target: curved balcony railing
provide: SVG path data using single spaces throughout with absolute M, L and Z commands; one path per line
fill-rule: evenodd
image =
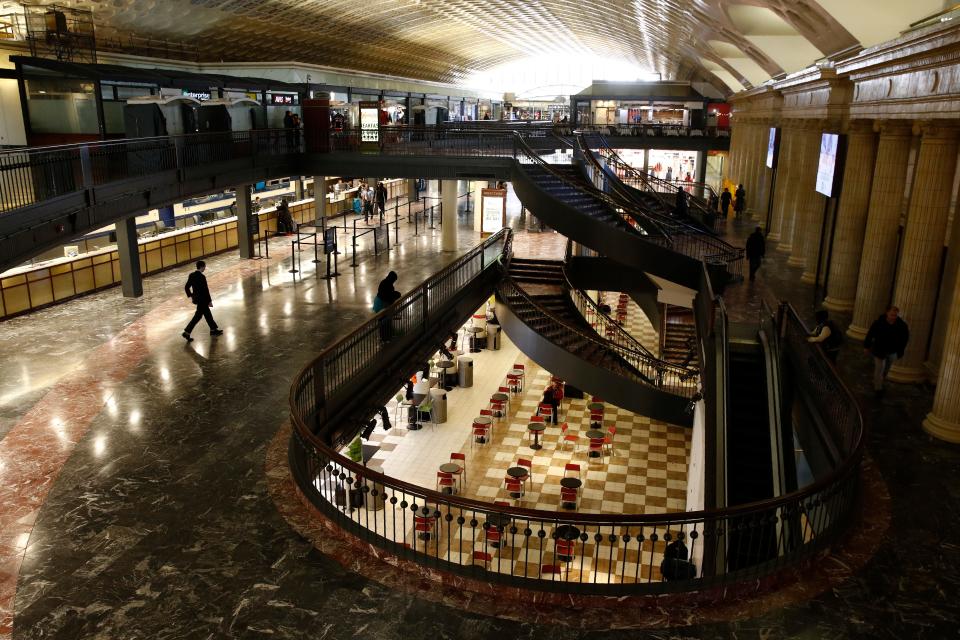
M 326 434 L 334 430 L 311 428 L 320 419 L 330 427 L 338 421 L 336 413 L 322 410 L 334 404 L 317 396 L 316 388 L 335 394 L 337 389 L 317 384 L 332 353 L 357 350 L 356 334 L 376 330 L 377 318 L 319 356 L 296 376 L 289 396 L 293 432 L 289 452 L 292 472 L 301 492 L 320 512 L 358 539 L 433 570 L 447 570 L 486 581 L 512 584 L 532 589 L 611 594 L 688 591 L 753 579 L 796 564 L 841 536 L 855 507 L 864 432 L 856 402 L 819 349 L 804 340 L 807 330 L 791 307 L 784 305 L 779 312 L 779 327 L 800 388 L 814 395 L 813 408 L 833 424 L 834 433 L 843 443 L 844 458 L 831 474 L 800 490 L 772 500 L 730 508 L 680 513 L 610 514 L 541 510 L 502 505 L 434 491 L 371 470 L 340 455 Z M 687 546 L 689 564 L 666 559 L 667 547 L 679 539 Z M 450 278 L 463 267 L 452 265 L 444 277 Z M 499 534 L 498 544 L 486 532 L 494 528 Z M 370 359 L 361 349 L 358 364 Z M 397 307 L 385 311 L 388 317 Z
M 678 124 L 652 123 L 638 123 L 628 125 L 624 124 L 616 125 L 579 125 L 576 130 L 618 137 L 671 137 L 696 138 L 700 137 L 713 138 L 730 138 L 730 133 L 729 129 L 713 126 L 695 127 Z

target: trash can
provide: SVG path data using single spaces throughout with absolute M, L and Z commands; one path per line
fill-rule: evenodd
M 442 388 L 435 388 L 430 390 L 433 407 L 433 416 L 436 423 L 439 424 L 445 423 L 447 419 L 447 392 Z
M 460 357 L 458 361 L 459 387 L 466 388 L 472 387 L 473 379 L 473 362 L 472 358 L 464 357 Z
M 488 349 L 492 351 L 499 350 L 501 345 L 501 338 L 502 328 L 498 325 L 488 324 L 487 332 L 488 334 Z

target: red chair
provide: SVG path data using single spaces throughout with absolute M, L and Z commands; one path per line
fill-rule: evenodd
M 507 501 L 500 500 L 496 500 L 495 499 L 494 504 L 500 506 L 511 506 L 509 502 Z
M 541 577 L 548 575 L 551 576 L 551 579 L 555 579 L 555 576 L 562 576 L 564 568 L 562 565 L 556 564 L 542 564 L 540 567 L 540 573 Z
M 535 422 L 544 423 L 545 421 L 544 417 L 540 415 L 535 415 L 530 417 L 530 422 Z
M 557 559 L 567 563 L 570 563 L 573 559 L 575 555 L 575 541 L 570 540 L 558 539 L 555 543 L 555 555 Z
M 573 443 L 574 447 L 574 451 L 578 451 L 579 439 L 579 435 L 568 433 L 569 428 L 567 423 L 563 423 L 561 426 L 561 438 L 558 444 L 563 450 L 567 443 Z
M 588 461 L 591 461 L 597 457 L 602 463 L 604 454 L 605 438 L 590 438 L 588 450 Z M 591 455 L 596 451 L 599 455 L 597 456 Z
M 541 403 L 538 409 L 538 414 L 545 419 L 543 420 L 547 422 L 552 420 L 553 409 L 551 404 Z
M 577 463 L 567 463 L 564 468 L 564 477 L 567 477 L 567 472 L 570 471 L 576 472 L 577 477 L 579 480 L 581 472 L 581 466 Z
M 484 529 L 484 541 L 490 546 L 494 548 L 499 548 L 501 543 L 501 533 L 499 529 L 492 526 L 490 526 Z
M 507 377 L 508 387 L 511 393 L 517 394 L 520 393 L 522 384 L 521 380 L 521 376 L 518 374 L 508 374 Z
M 420 538 L 424 540 L 429 540 L 434 528 L 434 524 L 435 522 L 433 518 L 428 518 L 419 516 L 415 516 L 415 530 Z
M 449 458 L 450 462 L 454 462 L 460 466 L 460 471 L 453 474 L 459 476 L 462 482 L 466 482 L 466 457 L 464 453 L 455 452 L 451 453 Z
M 520 371 L 520 382 L 522 387 L 525 381 L 525 365 L 521 364 L 515 364 L 513 368 Z
M 596 422 L 601 424 L 603 421 L 603 411 L 591 411 L 590 416 L 590 422 L 592 423 Z
M 564 487 L 561 487 L 561 505 L 572 504 L 576 508 L 578 496 L 576 489 Z
M 436 479 L 437 490 L 441 491 L 445 488 L 450 488 L 451 492 L 456 485 L 456 481 L 451 473 L 437 471 L 437 481 Z
M 499 420 L 506 416 L 506 405 L 504 401 L 496 400 L 491 397 L 490 403 L 491 411 L 493 416 Z
M 490 562 L 492 562 L 492 556 L 490 553 L 481 551 L 474 551 L 472 556 L 473 560 L 473 564 L 477 564 L 478 559 L 483 565 L 486 569 Z
M 523 482 L 517 478 L 507 477 L 505 480 L 505 488 L 509 494 L 518 494 L 519 497 L 514 498 L 519 502 L 523 495 Z
M 517 460 L 517 466 L 527 469 L 528 475 L 523 479 L 525 484 L 528 479 L 531 484 L 533 483 L 532 468 L 532 463 L 530 460 L 521 458 Z
M 489 441 L 490 435 L 490 429 L 489 425 L 475 424 L 473 426 L 473 437 L 471 440 L 471 447 L 477 444 L 484 444 Z

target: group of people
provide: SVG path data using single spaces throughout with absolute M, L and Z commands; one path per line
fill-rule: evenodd
M 283 124 L 286 134 L 288 146 L 293 147 L 299 147 L 299 131 L 301 124 L 300 115 L 288 110 L 285 113 L 283 120 Z
M 355 194 L 352 205 L 354 212 L 358 215 L 364 215 L 364 223 L 369 223 L 370 217 L 379 214 L 379 223 L 383 225 L 387 195 L 387 189 L 383 182 L 377 182 L 375 187 L 365 182 L 361 182 Z
M 725 187 L 722 193 L 718 196 L 715 194 L 711 193 L 708 204 L 711 210 L 720 212 L 722 218 L 727 218 L 731 204 L 733 204 L 734 212 L 737 218 L 741 217 L 744 210 L 745 204 L 746 192 L 743 185 L 739 184 L 734 193 L 730 193 L 729 188 Z

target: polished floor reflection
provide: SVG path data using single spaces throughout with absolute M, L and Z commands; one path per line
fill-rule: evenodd
M 178 335 L 191 312 L 181 287 L 189 269 L 176 269 L 148 279 L 144 298 L 124 301 L 114 289 L 3 323 L 0 347 L 0 462 L 3 635 L 18 638 L 291 638 L 584 637 L 584 631 L 542 620 L 535 624 L 494 617 L 421 598 L 407 590 L 386 587 L 344 569 L 291 529 L 268 494 L 263 464 L 267 445 L 286 421 L 288 385 L 292 375 L 314 355 L 371 315 L 369 301 L 379 279 L 392 268 L 400 274 L 399 290 L 409 289 L 458 255 L 440 253 L 438 232 L 404 239 L 402 248 L 327 282 L 313 273 L 289 274 L 289 249 L 278 246 L 270 261 L 242 262 L 232 253 L 207 260 L 216 318 L 228 333 L 212 340 L 201 327 L 189 346 Z M 957 599 L 960 450 L 925 437 L 918 426 L 930 403 L 929 390 L 898 385 L 880 404 L 868 399 L 868 364 L 849 343 L 840 369 L 863 399 L 872 434 L 870 453 L 890 486 L 894 525 L 884 534 L 880 551 L 861 573 L 837 579 L 835 588 L 765 612 L 751 608 L 749 598 L 730 609 L 735 622 L 695 625 L 650 637 L 825 637 L 944 638 L 957 633 Z M 760 288 L 797 301 L 811 299 L 798 274 L 774 255 L 761 272 L 759 283 L 729 289 L 730 305 L 750 309 Z M 563 240 L 549 233 L 520 235 L 518 253 L 552 247 L 562 253 Z M 476 242 L 471 216 L 461 213 L 460 253 Z M 626 630 L 600 633 L 603 638 L 636 638 L 639 632 Z M 536 224 L 513 211 L 511 223 L 525 228 Z

